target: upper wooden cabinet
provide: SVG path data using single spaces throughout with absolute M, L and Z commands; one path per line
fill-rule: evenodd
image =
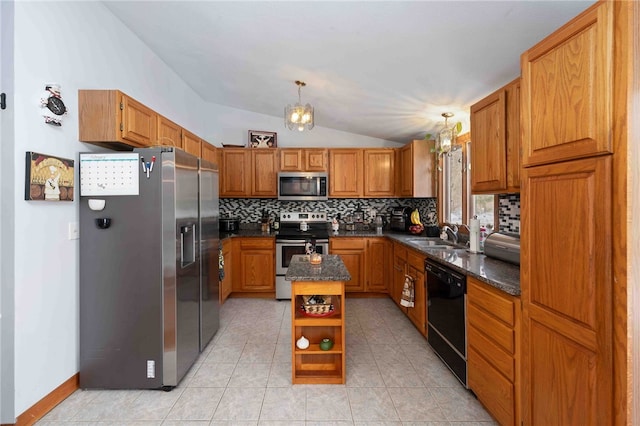
M 363 149 L 338 148 L 329 150 L 329 161 L 330 165 L 329 180 L 329 197 L 338 198 L 357 198 L 362 197 L 363 191 Z
M 317 148 L 299 149 L 295 149 L 280 149 L 280 171 L 309 171 L 318 172 L 327 171 L 327 159 L 328 153 L 327 149 Z
M 395 197 L 395 182 L 394 175 L 395 151 L 391 148 L 381 149 L 364 149 L 364 196 L 380 198 L 387 197 Z
M 201 158 L 215 164 L 219 164 L 218 151 L 216 147 L 202 140 L 201 147 Z
M 78 94 L 79 116 L 79 141 L 101 144 L 119 150 L 156 145 L 157 114 L 155 112 L 134 99 L 117 90 L 79 90 Z
M 220 197 L 246 197 L 250 192 L 251 178 L 252 178 L 250 165 L 251 161 L 251 152 L 245 148 L 224 148 L 220 150 L 222 154 L 220 168 Z
M 251 152 L 251 170 L 252 174 L 251 185 L 251 191 L 250 195 L 256 197 L 277 197 L 277 174 L 279 169 L 278 164 L 278 154 L 277 150 L 267 149 L 253 149 Z
M 613 45 L 613 14 L 615 2 L 598 2 L 596 7 L 592 7 L 562 27 L 557 31 L 521 55 L 522 86 L 523 166 L 528 166 L 584 157 L 596 154 L 612 152 L 611 130 L 613 122 Z
M 187 152 L 198 157 L 201 157 L 201 152 L 202 140 L 196 135 L 188 131 L 183 129 L 182 134 L 182 149 Z
M 221 148 L 222 155 L 219 167 L 221 171 L 220 180 L 220 197 L 233 198 L 259 197 L 272 198 L 277 197 L 277 191 L 278 153 L 276 149 Z
M 427 140 L 414 140 L 401 148 L 397 151 L 396 174 L 397 183 L 396 192 L 397 196 L 404 197 L 413 197 L 420 198 L 436 196 L 435 177 L 435 159 Z
M 174 146 L 172 147 L 182 148 L 182 129 L 179 125 L 159 114 L 157 114 L 157 140 L 158 144 L 168 146 Z
M 201 157 L 201 146 L 205 141 L 167 118 L 159 114 L 127 95 L 117 90 L 78 90 L 79 114 L 79 140 L 83 142 L 95 143 L 117 150 L 130 150 L 134 148 L 162 145 L 180 148 L 196 156 Z
M 472 193 L 483 193 L 519 192 L 520 182 L 520 89 L 520 79 L 517 79 L 496 91 L 471 107 L 471 134 L 472 138 L 471 159 L 471 179 Z

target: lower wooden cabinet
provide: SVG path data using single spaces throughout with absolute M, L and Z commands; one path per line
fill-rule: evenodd
M 417 251 L 412 250 L 399 243 L 393 243 L 393 263 L 390 294 L 392 299 L 407 316 L 421 333 L 425 336 L 427 335 L 427 316 L 426 293 L 426 281 L 424 267 L 425 255 Z M 414 307 L 407 307 L 401 305 L 401 301 L 405 280 L 407 275 L 414 279 Z
M 244 237 L 242 238 L 237 238 L 233 245 L 234 250 L 232 254 L 234 271 L 232 288 L 234 292 L 275 292 L 275 240 L 271 237 Z
M 351 292 L 389 293 L 389 282 L 391 278 L 389 273 L 392 248 L 391 244 L 385 237 L 335 237 L 330 239 L 330 253 L 340 255 L 343 262 L 351 274 L 351 280 L 346 282 L 345 291 Z
M 351 280 L 345 282 L 345 292 L 362 292 L 365 288 L 365 261 L 366 239 L 359 237 L 340 237 L 338 238 L 330 238 L 329 243 L 329 252 L 340 256 L 351 276 Z
M 389 268 L 392 248 L 391 243 L 385 238 L 367 238 L 366 252 L 365 291 L 369 292 L 384 293 L 388 293 L 389 289 L 390 273 L 389 274 L 390 266 Z
M 408 249 L 403 245 L 397 242 L 393 244 L 393 265 L 391 287 L 390 292 L 392 299 L 401 309 L 405 309 L 400 303 L 403 289 L 407 265 L 407 255 Z
M 223 241 L 222 252 L 224 259 L 224 277 L 220 284 L 220 304 L 223 304 L 226 299 L 228 298 L 232 291 L 233 263 L 233 245 L 234 239 L 228 238 Z
M 426 285 L 424 265 L 425 255 L 419 252 L 412 250 L 408 250 L 407 259 L 407 270 L 406 274 L 413 278 L 414 286 L 414 306 L 406 308 L 407 315 L 420 333 L 426 336 L 427 330 L 427 316 L 426 293 Z
M 500 425 L 520 425 L 520 355 L 519 351 L 520 337 L 520 299 L 502 292 L 472 277 L 467 277 L 467 351 L 468 383 L 469 387 Z

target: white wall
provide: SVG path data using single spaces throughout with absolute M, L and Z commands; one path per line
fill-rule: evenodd
M 3 145 L 0 171 L 3 175 L 2 231 L 2 304 L 10 308 L 2 313 L 11 317 L 2 319 L 2 402 L 15 400 L 9 409 L 3 404 L 1 423 L 10 422 L 78 371 L 78 249 L 78 240 L 67 240 L 68 223 L 78 221 L 78 174 L 76 169 L 76 202 L 50 202 L 24 201 L 25 151 L 33 151 L 77 160 L 79 152 L 100 150 L 95 146 L 78 142 L 77 89 L 119 89 L 213 143 L 246 143 L 247 129 L 278 131 L 279 146 L 393 146 L 395 143 L 316 127 L 310 134 L 286 131 L 281 119 L 205 103 L 99 2 L 15 2 L 14 62 L 15 115 L 10 127 L 15 130 L 15 138 L 2 127 Z M 44 123 L 40 101 L 46 83 L 59 83 L 69 112 L 63 119 L 63 127 L 54 127 Z M 5 377 L 6 352 L 15 360 L 13 378 Z M 14 323 L 9 336 L 4 331 L 5 325 Z M 3 67 L 10 67 L 3 56 Z M 10 386 L 15 380 L 15 392 Z M 13 240 L 13 246 L 5 246 Z
M 246 144 L 248 139 L 248 130 L 256 130 L 277 132 L 277 141 L 278 147 L 380 147 L 384 146 L 395 147 L 402 145 L 395 142 L 340 131 L 316 125 L 311 131 L 304 131 L 290 130 L 284 126 L 284 104 L 282 117 L 275 117 L 209 103 L 208 113 L 209 111 L 207 135 L 200 135 L 215 145 L 220 147 L 222 143 L 229 144 Z
M 16 226 L 3 232 L 15 232 L 14 262 L 15 358 L 15 409 L 13 415 L 18 416 L 78 371 L 78 240 L 67 239 L 68 223 L 78 221 L 78 186 L 76 169 L 76 201 L 52 203 L 24 200 L 25 151 L 34 151 L 77 160 L 78 152 L 96 150 L 94 146 L 78 142 L 77 90 L 83 88 L 118 88 L 196 132 L 203 132 L 203 111 L 206 106 L 201 99 L 138 40 L 99 2 L 16 2 L 15 7 L 15 148 L 11 162 L 15 165 L 13 194 L 2 193 L 16 200 L 12 215 Z M 63 119 L 63 127 L 54 127 L 44 123 L 39 103 L 46 83 L 59 83 L 69 112 Z

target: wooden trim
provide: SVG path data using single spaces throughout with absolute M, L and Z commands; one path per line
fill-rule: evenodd
M 614 29 L 613 106 L 612 132 L 613 158 L 612 228 L 617 232 L 612 242 L 613 306 L 613 408 L 615 425 L 640 424 L 640 372 L 635 366 L 640 365 L 640 343 L 632 336 L 638 336 L 640 325 L 640 294 L 637 289 L 640 267 L 640 222 L 633 219 L 633 215 L 640 207 L 640 175 L 634 160 L 639 158 L 640 122 L 640 79 L 636 70 L 640 68 L 640 43 L 637 36 L 640 26 L 640 3 L 635 2 L 614 2 Z
M 79 388 L 79 373 L 77 373 L 71 377 L 35 404 L 28 409 L 17 418 L 16 426 L 27 426 L 32 425 L 43 417 L 56 406 Z

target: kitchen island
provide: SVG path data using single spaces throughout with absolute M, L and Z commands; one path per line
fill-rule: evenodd
M 292 282 L 291 295 L 292 384 L 344 384 L 346 380 L 345 309 L 345 282 L 352 278 L 340 257 L 336 255 L 321 255 L 319 264 L 315 265 L 310 262 L 309 256 L 301 255 L 293 255 L 285 279 Z

